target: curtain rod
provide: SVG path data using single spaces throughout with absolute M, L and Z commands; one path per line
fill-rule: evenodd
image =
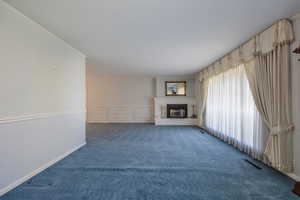
M 210 66 L 214 63 L 221 60 L 223 58 L 230 54 L 234 51 L 238 49 L 243 46 L 249 42 L 257 36 L 261 34 L 270 28 L 274 25 L 283 20 L 286 20 L 292 23 L 292 22 L 293 21 L 288 18 L 283 18 L 276 20 L 274 23 L 268 26 L 254 35 L 255 36 L 252 36 L 247 40 L 239 45 L 239 46 L 232 49 L 227 53 L 217 59 L 202 69 L 199 71 L 201 71 L 206 68 Z

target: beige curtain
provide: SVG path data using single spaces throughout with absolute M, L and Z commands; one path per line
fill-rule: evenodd
M 277 45 L 272 51 L 264 54 L 260 53 L 255 56 L 255 61 L 247 64 L 246 67 L 246 71 L 252 93 L 257 107 L 269 130 L 269 134 L 265 151 L 266 156 L 273 167 L 286 172 L 290 172 L 293 170 L 292 133 L 293 126 L 291 114 L 290 72 L 289 53 L 289 43 L 285 42 Z
M 266 124 L 269 129 L 268 139 L 265 151 L 265 155 L 272 166 L 282 171 L 289 172 L 293 171 L 293 162 L 292 139 L 293 125 L 291 115 L 291 106 L 290 99 L 291 99 L 290 86 L 289 44 L 294 40 L 294 33 L 292 23 L 287 19 L 281 19 L 234 50 L 205 68 L 198 73 L 198 80 L 203 81 L 228 70 L 241 63 L 246 63 L 246 71 L 250 86 L 257 108 Z M 199 117 L 202 121 L 201 122 L 203 125 L 203 112 L 199 112 Z M 206 94 L 202 98 L 206 100 Z M 200 104 L 205 106 L 205 102 Z
M 199 115 L 198 117 L 199 121 L 198 125 L 203 128 L 204 124 L 204 113 L 206 105 L 207 96 L 208 92 L 208 80 L 204 80 L 200 81 L 200 83 L 199 100 L 198 98 L 199 105 L 198 103 L 199 107 L 199 111 L 198 115 Z
M 201 82 L 201 80 L 206 79 L 224 72 L 242 63 L 248 62 L 255 59 L 255 53 L 260 52 L 264 54 L 274 50 L 274 47 L 280 44 L 293 41 L 294 37 L 294 33 L 292 23 L 287 19 L 283 19 L 278 21 L 271 26 L 255 36 L 250 39 L 246 42 L 223 57 L 201 70 L 198 74 L 198 78 Z

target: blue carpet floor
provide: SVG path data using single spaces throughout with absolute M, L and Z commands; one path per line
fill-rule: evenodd
M 88 124 L 87 129 L 87 145 L 66 158 L 0 198 L 2 200 L 288 200 L 299 199 L 290 191 L 294 183 L 291 179 L 262 164 L 257 162 L 263 169 L 259 170 L 242 160 L 249 157 L 214 137 L 207 134 L 202 134 L 197 127 L 156 126 L 149 124 Z

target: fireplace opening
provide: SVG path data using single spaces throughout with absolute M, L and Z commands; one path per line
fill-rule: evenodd
M 187 104 L 167 104 L 167 118 L 187 118 L 188 113 L 187 112 Z

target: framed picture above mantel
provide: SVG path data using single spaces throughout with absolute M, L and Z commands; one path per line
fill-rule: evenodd
M 165 95 L 168 96 L 186 96 L 186 81 L 165 81 Z

